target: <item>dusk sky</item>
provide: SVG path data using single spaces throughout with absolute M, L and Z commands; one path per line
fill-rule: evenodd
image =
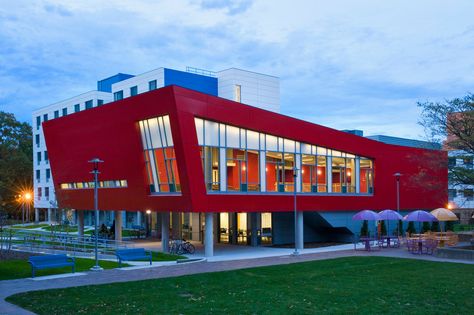
M 281 78 L 281 113 L 338 129 L 363 129 L 366 135 L 383 134 L 419 139 L 425 136 L 418 122 L 420 111 L 415 102 L 460 97 L 474 91 L 474 1 L 421 1 L 315 1 L 283 0 L 241 1 L 204 0 L 200 1 L 173 0 L 167 1 L 66 1 L 0 0 L 0 110 L 14 113 L 19 120 L 31 122 L 31 110 L 95 89 L 96 81 L 119 72 L 137 74 L 161 67 L 183 70 L 188 66 L 216 71 L 233 67 L 275 75 Z

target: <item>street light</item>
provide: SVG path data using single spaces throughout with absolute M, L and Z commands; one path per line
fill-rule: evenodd
M 398 215 L 400 211 L 400 178 L 402 175 L 402 174 L 398 172 L 393 175 L 396 179 L 396 194 L 397 210 Z M 398 222 L 397 227 L 397 233 L 399 236 L 400 232 L 400 225 Z
M 151 210 L 147 209 L 149 210 L 146 210 L 147 218 L 147 237 L 149 237 L 151 233 Z
M 294 184 L 294 222 L 295 236 L 294 234 L 295 240 L 295 249 L 293 255 L 299 255 L 297 244 L 298 242 L 298 234 L 297 225 L 298 227 L 297 220 L 297 175 L 297 171 L 296 164 L 293 170 Z
M 104 269 L 100 267 L 98 263 L 98 221 L 99 217 L 98 202 L 98 174 L 100 173 L 98 170 L 98 164 L 104 162 L 98 158 L 95 158 L 87 162 L 94 164 L 93 165 L 93 169 L 90 173 L 94 175 L 94 198 L 95 220 L 95 264 L 96 265 L 91 268 L 92 271 L 99 271 Z
M 29 222 L 30 218 L 30 203 L 31 197 L 32 199 L 31 193 L 27 192 L 24 194 L 24 198 L 26 201 L 27 217 L 27 222 Z

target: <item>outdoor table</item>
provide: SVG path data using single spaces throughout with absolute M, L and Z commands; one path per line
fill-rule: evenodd
M 445 242 L 449 240 L 449 237 L 447 236 L 436 236 L 436 241 L 437 239 L 439 243 L 439 247 L 444 247 Z
M 391 247 L 391 240 L 397 238 L 398 240 L 398 236 L 385 235 L 381 237 L 382 241 L 386 241 L 387 243 L 387 247 Z
M 369 237 L 360 237 L 360 241 L 364 243 L 365 249 L 367 251 L 371 251 L 370 241 L 371 243 L 371 241 L 375 241 L 375 238 Z

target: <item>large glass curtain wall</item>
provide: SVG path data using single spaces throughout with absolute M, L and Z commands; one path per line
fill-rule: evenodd
M 141 121 L 139 123 L 144 151 L 147 177 L 151 193 L 173 193 L 181 191 L 179 176 L 174 149 L 170 125 L 169 116 L 162 116 Z
M 296 183 L 297 191 L 304 193 L 354 193 L 369 194 L 373 193 L 373 160 L 339 151 L 282 138 L 211 121 L 195 118 L 196 129 L 201 152 L 202 163 L 206 185 L 208 191 L 289 193 L 294 191 L 295 183 L 294 169 L 297 169 Z

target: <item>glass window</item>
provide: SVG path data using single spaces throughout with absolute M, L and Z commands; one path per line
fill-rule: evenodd
M 207 191 L 220 191 L 220 184 L 219 167 L 220 163 L 219 154 L 219 148 L 215 147 L 200 147 L 200 151 L 202 162 L 205 182 Z
M 249 130 L 247 130 L 247 147 L 248 149 L 252 149 L 259 150 L 259 134 L 260 133 Z
M 46 122 L 48 121 L 48 114 L 44 114 L 43 117 L 43 121 Z
M 130 89 L 130 96 L 134 96 L 138 94 L 138 90 L 137 86 L 132 86 Z
M 456 189 L 448 189 L 448 199 L 452 201 L 455 197 L 456 199 L 457 193 Z
M 373 164 L 371 160 L 365 158 L 361 158 L 360 161 L 360 176 L 359 180 L 360 188 L 360 193 L 373 193 Z
M 341 152 L 333 151 L 332 152 L 337 155 L 332 157 L 332 163 L 332 192 L 337 193 L 347 193 L 347 188 L 346 184 L 347 182 L 346 163 L 345 158 L 339 157 L 336 156 L 341 154 L 339 153 Z
M 40 145 L 40 135 L 38 134 L 36 135 L 35 136 L 35 143 L 38 148 Z
M 39 187 L 37 189 L 37 200 L 40 200 L 42 196 L 42 189 L 43 188 Z
M 54 113 L 54 118 L 59 118 L 59 110 L 55 110 Z
M 36 119 L 36 128 L 38 131 L 41 125 L 41 116 L 37 116 Z
M 314 193 L 318 191 L 317 180 L 317 171 L 318 173 L 317 165 L 317 159 L 315 155 L 302 154 L 302 159 L 301 174 L 302 188 L 302 192 L 312 192 Z
M 205 145 L 208 146 L 219 146 L 219 124 L 215 122 L 209 121 L 206 120 L 204 129 L 205 131 Z
M 266 152 L 266 185 L 267 191 L 272 192 L 293 192 L 294 188 L 293 176 L 294 170 L 294 166 L 295 156 L 294 154 L 275 152 Z
M 44 151 L 44 159 L 47 164 L 49 162 L 49 158 L 48 153 L 47 151 Z
M 196 134 L 197 132 L 198 144 L 200 145 L 204 145 L 204 122 L 202 119 L 196 118 L 195 117 Z
M 37 182 L 40 182 L 40 170 L 36 170 L 36 178 Z
M 41 152 L 37 152 L 37 164 L 39 165 L 41 161 Z
M 123 91 L 121 90 L 122 91 L 118 91 L 114 93 L 114 101 L 122 100 L 123 98 Z
M 240 130 L 239 128 L 227 125 L 226 128 L 226 139 L 227 147 L 236 148 L 240 148 Z
M 235 85 L 234 88 L 234 101 L 239 102 L 241 102 L 241 85 Z
M 149 81 L 149 91 L 151 91 L 157 89 L 157 80 L 151 80 L 153 81 Z
M 62 116 L 66 116 L 67 114 L 67 108 L 63 108 L 62 111 Z
M 97 102 L 97 106 L 100 106 L 104 104 L 104 100 L 100 99 L 98 99 Z
M 74 112 L 79 112 L 80 110 L 80 104 L 75 104 L 74 107 Z
M 48 200 L 49 200 L 49 187 L 45 187 L 45 199 Z
M 247 159 L 245 150 L 235 149 L 226 149 L 227 181 L 227 191 L 247 191 Z
M 327 157 L 325 156 L 318 155 L 317 158 L 317 169 L 316 173 L 317 179 L 317 192 L 327 192 Z
M 51 172 L 50 169 L 46 169 L 46 182 L 49 182 L 51 176 Z
M 93 100 L 89 100 L 85 102 L 85 109 L 91 109 L 93 106 Z

